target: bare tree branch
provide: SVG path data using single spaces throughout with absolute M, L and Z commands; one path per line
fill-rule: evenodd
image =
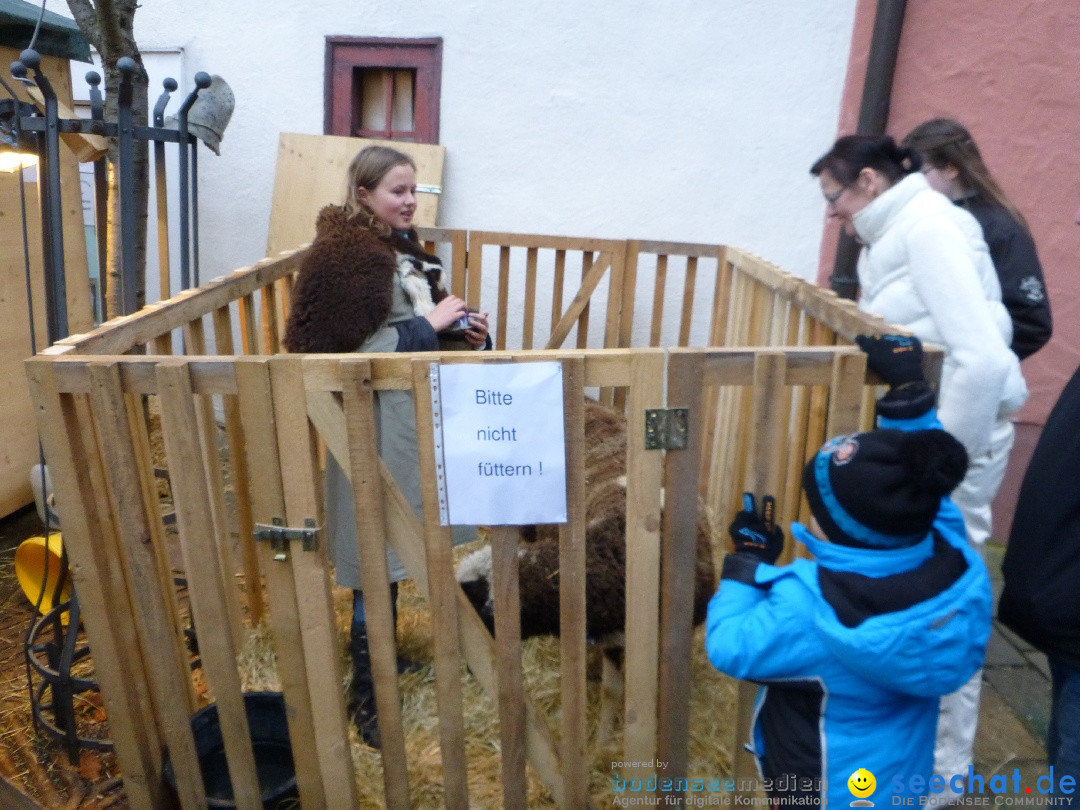
M 68 5 L 82 33 L 97 50 L 101 58 L 105 81 L 105 119 L 116 121 L 118 92 L 121 76 L 116 64 L 123 56 L 134 59 L 139 69 L 132 78 L 133 90 L 132 112 L 135 126 L 145 126 L 148 122 L 148 79 L 133 33 L 137 0 L 89 0 L 68 0 Z M 117 164 L 118 155 L 115 138 L 107 155 L 111 170 L 109 174 L 108 251 L 103 259 L 108 277 L 108 297 L 105 308 L 108 318 L 122 313 L 121 284 L 123 250 L 121 237 Z M 145 304 L 146 229 L 149 175 L 147 141 L 136 140 L 132 169 L 135 176 L 134 207 L 135 211 L 136 289 L 135 294 L 136 308 Z
M 68 6 L 79 29 L 94 48 L 101 52 L 101 29 L 96 10 L 91 0 L 67 0 Z

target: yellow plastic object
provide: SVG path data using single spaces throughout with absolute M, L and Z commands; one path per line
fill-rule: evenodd
M 61 533 L 51 533 L 48 537 L 36 536 L 24 540 L 17 548 L 14 561 L 16 575 L 21 588 L 32 604 L 36 604 L 42 590 L 43 576 L 46 576 L 46 562 L 48 567 L 44 596 L 41 600 L 40 611 L 44 615 L 58 603 L 53 598 L 55 588 L 60 574 L 62 543 Z M 69 576 L 62 590 L 59 602 L 65 601 L 70 597 L 71 582 Z M 67 617 L 66 611 L 62 617 L 66 623 Z

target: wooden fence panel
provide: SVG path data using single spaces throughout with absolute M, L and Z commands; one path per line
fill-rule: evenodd
M 73 584 L 79 595 L 87 634 L 95 656 L 95 671 L 102 693 L 118 758 L 124 773 L 128 800 L 133 808 L 151 810 L 169 800 L 162 776 L 158 731 L 152 713 L 142 656 L 130 656 L 135 636 L 131 612 L 125 608 L 127 589 L 115 558 L 110 556 L 102 541 L 110 515 L 101 513 L 94 484 L 86 468 L 96 463 L 96 447 L 74 396 L 61 391 L 56 366 L 44 358 L 27 361 L 28 378 L 39 421 L 39 432 L 64 517 L 64 542 L 74 564 L 72 572 Z
M 469 291 L 484 290 L 483 272 L 486 248 L 498 248 L 499 270 L 495 288 L 495 305 L 492 315 L 495 327 L 493 338 L 496 349 L 515 348 L 536 344 L 536 336 L 532 332 L 540 315 L 538 290 L 529 280 L 549 268 L 552 286 L 550 313 L 551 329 L 546 348 L 560 348 L 577 327 L 577 348 L 601 345 L 616 346 L 620 327 L 626 243 L 622 241 L 483 232 L 469 232 L 469 250 L 467 267 Z M 568 305 L 564 300 L 567 253 L 580 255 L 582 274 L 578 292 Z M 598 337 L 590 335 L 589 324 L 592 309 L 602 309 L 600 317 L 605 334 Z M 522 320 L 522 338 L 513 341 L 508 323 Z M 593 294 L 603 281 L 607 281 L 607 299 L 593 301 Z M 515 278 L 510 271 L 523 265 L 521 290 L 513 289 Z M 521 314 L 511 310 L 511 302 L 521 307 Z M 528 269 L 537 266 L 535 275 Z
M 198 625 L 233 628 L 205 642 L 203 670 L 228 723 L 242 712 L 234 655 L 248 630 L 268 609 L 304 808 L 356 804 L 339 675 L 340 642 L 332 620 L 324 554 L 287 549 L 282 560 L 253 537 L 255 523 L 321 521 L 317 442 L 312 427 L 352 480 L 358 504 L 382 504 L 358 516 L 377 538 L 379 525 L 434 608 L 438 706 L 447 806 L 467 806 L 459 659 L 463 656 L 486 692 L 501 702 L 506 805 L 523 807 L 525 757 L 562 807 L 589 803 L 584 694 L 584 526 L 575 518 L 560 534 L 563 724 L 561 747 L 520 683 L 520 660 L 511 629 L 518 611 L 513 531 L 498 530 L 497 646 L 453 580 L 448 531 L 416 516 L 375 454 L 371 402 L 374 390 L 413 390 L 424 469 L 432 469 L 429 358 L 258 357 L 279 349 L 302 251 L 245 268 L 85 335 L 70 338 L 28 367 L 44 425 L 57 424 L 46 448 L 62 502 L 86 513 L 65 523 L 65 540 L 80 560 L 78 585 L 133 807 L 157 806 L 162 796 L 159 751 L 166 745 L 190 772 L 182 726 L 195 698 L 183 666 L 183 636 L 166 558 L 142 396 L 161 394 L 166 451 Z M 767 486 L 777 496 L 784 523 L 806 514 L 798 483 L 802 465 L 828 434 L 869 426 L 872 397 L 861 352 L 847 345 L 859 333 L 880 333 L 889 327 L 746 252 L 730 247 L 424 229 L 425 246 L 448 259 L 451 289 L 475 309 L 494 299 L 496 344 L 515 341 L 520 317 L 521 346 L 541 345 L 549 322 L 548 351 L 455 357 L 446 362 L 555 359 L 563 361 L 568 438 L 580 434 L 580 393 L 588 387 L 629 415 L 627 499 L 627 628 L 624 749 L 627 762 L 665 758 L 671 777 L 687 769 L 689 590 L 671 585 L 692 568 L 699 491 L 723 524 L 731 517 L 743 487 Z M 377 582 L 364 582 L 370 602 L 377 685 L 387 806 L 410 805 L 388 598 Z M 691 448 L 663 453 L 645 453 L 640 422 L 645 408 L 686 405 L 691 410 Z M 242 805 L 253 802 L 247 729 L 236 725 L 226 743 Z M 715 351 L 672 349 L 666 372 L 664 351 L 562 351 L 562 345 L 623 347 L 639 339 L 652 344 L 713 344 Z M 582 444 L 569 442 L 570 513 L 584 509 L 580 481 L 574 478 Z M 119 525 L 110 491 L 144 507 L 142 515 Z M 170 354 L 182 329 L 184 358 L 112 357 L 142 347 Z M 125 678 L 121 652 L 140 648 L 134 687 Z M 131 579 L 152 570 L 160 586 L 135 595 Z M 240 534 L 243 582 L 230 558 L 232 525 Z M 105 593 L 124 593 L 132 616 L 119 617 Z M 484 285 L 484 251 L 498 256 L 498 273 Z M 433 514 L 431 481 L 425 481 L 425 513 Z M 667 503 L 660 525 L 661 482 L 666 480 Z M 361 554 L 381 556 L 382 547 L 364 544 Z M 150 547 L 133 548 L 137 536 L 150 536 Z M 231 480 L 236 506 L 221 495 Z M 218 358 L 209 357 L 209 325 Z M 87 571 L 109 585 L 87 584 Z M 189 788 L 183 806 L 199 803 Z M 113 625 L 94 621 L 108 610 Z M 154 665 L 168 655 L 169 671 Z M 379 579 L 377 562 L 364 568 Z

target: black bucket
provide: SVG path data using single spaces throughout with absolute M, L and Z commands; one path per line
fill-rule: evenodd
M 244 694 L 245 709 L 249 726 L 263 805 L 266 810 L 297 806 L 298 791 L 287 725 L 284 697 L 280 692 L 250 692 Z M 210 704 L 192 715 L 191 725 L 205 790 L 208 808 L 235 808 L 234 795 L 229 775 L 222 733 L 216 704 Z M 175 790 L 177 781 L 170 762 L 167 757 L 163 769 L 166 782 Z

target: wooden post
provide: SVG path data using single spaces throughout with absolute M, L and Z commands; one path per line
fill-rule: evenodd
M 188 363 L 170 358 L 157 366 L 164 439 L 172 470 L 171 480 L 193 613 L 198 627 L 211 628 L 228 627 L 229 618 L 211 517 L 210 495 L 202 469 L 198 423 Z M 223 736 L 230 778 L 237 807 L 247 810 L 261 810 L 262 804 L 250 734 L 236 661 L 237 650 L 229 633 L 203 633 L 200 639 L 200 652 L 207 681 L 214 694 Z
M 328 808 L 317 751 L 312 705 L 313 696 L 303 658 L 303 644 L 296 591 L 291 568 L 287 562 L 276 560 L 269 543 L 257 543 L 261 568 L 264 572 L 280 680 L 286 703 L 289 732 L 301 801 L 304 808 Z M 253 516 L 256 522 L 268 525 L 285 514 L 284 492 L 281 477 L 282 458 L 279 453 L 268 359 L 240 358 L 235 364 L 239 408 L 249 471 Z
M 744 490 L 754 493 L 759 502 L 766 495 L 776 495 L 780 481 L 780 460 L 784 451 L 785 403 L 785 384 L 786 362 L 784 352 L 762 351 L 755 354 L 753 382 L 753 399 L 748 473 L 744 481 Z M 744 681 L 738 682 L 737 720 L 732 744 L 734 774 L 737 782 L 751 778 L 757 773 L 756 764 L 743 743 L 749 740 L 754 699 L 759 687 Z
M 429 602 L 431 606 L 437 701 L 440 718 L 440 734 L 447 808 L 468 808 L 462 696 L 459 663 L 460 653 L 457 630 L 457 593 L 460 589 L 454 577 L 450 529 L 439 525 L 433 516 L 439 513 L 436 485 L 430 378 L 430 361 L 417 359 L 412 362 L 412 376 L 417 428 L 423 511 L 428 518 L 424 521 Z
M 393 617 L 386 552 L 386 519 L 384 513 L 375 420 L 375 399 L 372 387 L 370 363 L 366 360 L 349 360 L 341 363 L 343 401 L 348 439 L 348 450 L 354 499 L 358 549 L 364 596 L 364 608 L 369 630 L 368 638 L 381 743 L 385 805 L 392 810 L 407 810 L 410 806 L 406 751 L 399 692 Z
M 524 730 L 525 721 L 521 658 L 521 620 L 518 573 L 518 530 L 511 526 L 493 526 L 491 539 L 492 559 L 492 582 L 496 651 L 499 727 L 501 747 L 501 771 L 503 787 L 503 806 L 509 810 L 523 810 L 527 807 L 526 796 Z
M 567 523 L 559 528 L 560 639 L 562 734 L 561 751 L 563 794 L 560 806 L 568 810 L 584 807 L 588 799 L 589 768 L 586 720 L 586 575 L 585 524 L 586 518 L 584 408 L 584 363 L 580 357 L 560 358 L 563 368 L 564 435 L 566 455 Z
M 631 762 L 649 763 L 657 756 L 657 681 L 659 646 L 662 491 L 664 472 L 664 452 L 645 449 L 645 411 L 664 406 L 663 389 L 654 383 L 664 375 L 665 353 L 659 350 L 644 350 L 631 359 L 627 414 L 626 565 L 626 617 L 624 741 L 625 759 Z M 647 779 L 651 769 L 637 768 L 627 770 L 627 778 Z
M 303 648 L 303 662 L 306 667 L 316 751 L 328 808 L 356 806 L 359 799 L 353 774 L 351 751 L 347 732 L 340 660 L 340 643 L 334 616 L 324 534 L 310 551 L 293 542 L 288 551 Z M 317 471 L 317 457 L 308 416 L 301 357 L 278 356 L 270 359 L 269 366 L 273 395 L 273 408 L 284 500 L 283 516 L 288 527 L 303 527 L 312 522 L 319 523 L 322 516 L 322 477 Z
M 693 589 L 698 511 L 698 487 L 702 434 L 701 418 L 703 363 L 701 354 L 680 352 L 668 355 L 668 406 L 689 408 L 689 444 L 685 450 L 666 451 L 665 480 L 666 500 L 663 520 L 661 637 L 659 683 L 658 757 L 666 762 L 665 775 L 677 780 L 687 776 Z

